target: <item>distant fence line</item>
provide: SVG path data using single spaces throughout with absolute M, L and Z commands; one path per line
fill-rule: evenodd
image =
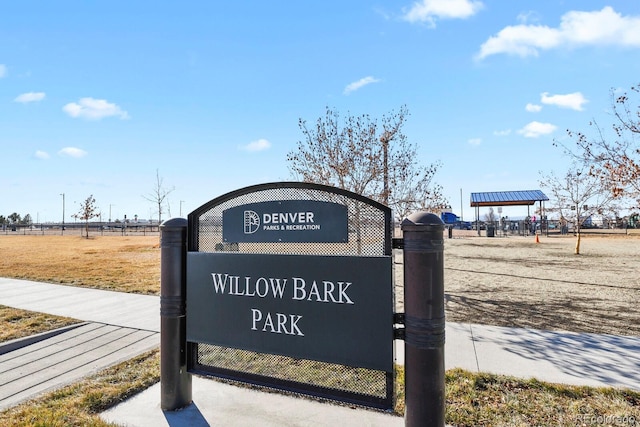
M 535 232 L 547 235 L 574 234 L 575 230 L 574 224 L 567 224 L 564 229 L 559 221 L 555 220 L 531 222 L 509 220 L 502 223 L 498 220 L 493 223 L 486 221 L 481 221 L 479 226 L 482 235 L 487 236 L 487 227 L 493 227 L 495 236 L 529 236 Z M 80 222 L 64 223 L 64 232 L 61 223 L 22 224 L 0 224 L 0 235 L 48 235 L 61 234 L 80 235 L 85 234 L 86 224 Z M 89 222 L 89 235 L 159 235 L 159 223 Z M 581 225 L 581 234 L 638 234 L 640 230 L 640 222 L 636 222 L 631 225 L 625 222 L 593 223 Z M 472 234 L 463 231 L 473 231 L 477 236 L 477 226 L 474 221 L 469 228 L 452 225 L 454 236 L 471 236 Z M 395 223 L 395 234 L 399 234 L 399 223 Z M 449 225 L 445 225 L 445 235 L 447 234 Z
M 495 230 L 495 234 L 514 235 L 529 235 L 538 233 L 547 235 L 554 234 L 572 234 L 576 233 L 577 229 L 575 222 L 571 222 L 555 220 L 542 220 L 532 221 L 522 220 L 518 221 L 509 220 L 503 221 L 485 222 L 480 229 L 484 230 L 491 227 Z M 640 223 L 636 223 L 630 224 L 626 221 L 619 221 L 593 220 L 589 219 L 580 225 L 580 232 L 586 234 L 592 233 L 603 234 L 628 234 L 630 230 L 640 229 Z M 473 229 L 476 229 L 474 224 Z
M 8 235 L 52 235 L 56 234 L 73 235 L 84 235 L 87 227 L 85 223 L 76 222 L 74 223 L 65 223 L 63 228 L 60 223 L 26 224 L 3 224 L 0 228 L 1 234 Z M 99 235 L 159 235 L 159 224 L 155 223 L 124 223 L 90 222 L 88 226 L 89 234 L 94 236 Z

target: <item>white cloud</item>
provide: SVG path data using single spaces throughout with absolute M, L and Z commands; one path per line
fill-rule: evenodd
M 586 46 L 609 46 L 640 47 L 640 16 L 623 16 L 615 11 L 612 7 L 606 6 L 602 10 L 589 12 L 575 11 L 568 12 L 562 16 L 560 25 L 556 28 L 540 25 L 521 25 L 507 26 L 482 44 L 477 58 L 482 59 L 491 55 L 503 53 L 524 57 L 529 56 L 538 56 L 540 50 L 545 50 L 563 47 Z
M 472 138 L 468 140 L 468 142 L 470 145 L 477 146 L 481 144 L 482 140 L 481 138 Z
M 127 112 L 123 110 L 117 105 L 103 100 L 87 97 L 79 99 L 78 103 L 73 102 L 67 104 L 62 108 L 68 115 L 74 118 L 81 118 L 91 120 L 99 120 L 106 117 L 118 117 L 123 120 L 131 118 L 130 117 Z
M 7 69 L 6 65 L 2 64 L 0 64 L 0 78 L 2 78 L 6 76 L 7 74 Z
M 62 156 L 66 156 L 76 158 L 80 158 L 85 157 L 88 153 L 85 151 L 79 148 L 73 147 L 65 147 L 58 152 L 58 154 Z
M 403 19 L 411 23 L 418 22 L 426 23 L 432 27 L 435 27 L 435 23 L 437 19 L 465 19 L 476 14 L 483 6 L 483 2 L 472 0 L 423 0 L 413 3 L 410 9 L 403 14 Z
M 504 130 L 498 130 L 493 132 L 494 135 L 499 136 L 507 136 L 511 134 L 511 129 L 508 129 Z
M 583 111 L 583 105 L 587 103 L 588 101 L 580 92 L 576 92 L 568 94 L 560 95 L 550 95 L 546 92 L 541 94 L 541 102 L 545 104 L 558 106 L 559 107 L 572 109 L 578 111 Z
M 355 82 L 348 84 L 345 88 L 343 92 L 343 94 L 347 95 L 354 91 L 355 91 L 367 85 L 374 83 L 380 82 L 380 79 L 375 78 L 371 76 L 367 76 Z
M 506 27 L 499 32 L 497 36 L 490 37 L 480 48 L 480 52 L 477 56 L 478 59 L 483 59 L 493 54 L 506 53 L 517 55 L 522 57 L 531 56 L 537 56 L 538 53 L 537 48 L 549 49 L 560 45 L 558 31 L 542 26 L 519 25 Z
M 528 103 L 527 104 L 525 107 L 526 111 L 531 112 L 540 112 L 542 108 L 542 106 L 534 104 Z
M 19 95 L 15 98 L 13 102 L 27 103 L 32 102 L 36 102 L 40 101 L 44 99 L 46 95 L 44 92 L 30 92 Z
M 549 123 L 544 123 L 533 121 L 528 124 L 517 132 L 527 138 L 536 138 L 543 135 L 547 135 L 553 133 L 558 127 L 554 125 Z
M 50 157 L 48 153 L 44 151 L 38 150 L 34 153 L 34 156 L 35 158 L 45 160 L 49 158 Z
M 240 149 L 251 152 L 255 152 L 262 151 L 269 149 L 271 147 L 271 143 L 268 140 L 264 139 L 259 139 L 251 142 L 246 145 L 240 147 Z
M 516 19 L 519 23 L 524 24 L 530 23 L 533 22 L 538 22 L 540 21 L 540 17 L 538 13 L 534 11 L 525 11 L 527 12 L 522 12 L 518 15 Z

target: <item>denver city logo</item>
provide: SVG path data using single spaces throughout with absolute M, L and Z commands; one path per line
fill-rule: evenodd
M 259 230 L 260 224 L 260 218 L 258 214 L 254 211 L 250 210 L 244 210 L 244 234 L 252 234 Z
M 223 211 L 223 241 L 230 242 L 348 242 L 347 219 L 347 206 L 335 203 L 306 200 L 283 200 L 248 204 L 234 207 Z

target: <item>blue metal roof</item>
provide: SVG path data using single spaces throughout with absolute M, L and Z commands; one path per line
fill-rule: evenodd
M 471 193 L 471 202 L 470 206 L 495 206 L 518 205 L 532 205 L 539 201 L 547 201 L 550 199 L 540 190 L 526 190 L 524 191 L 511 191 L 493 192 Z

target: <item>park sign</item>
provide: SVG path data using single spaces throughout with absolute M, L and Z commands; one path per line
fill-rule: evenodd
M 340 390 L 339 399 L 387 408 L 392 400 L 394 320 L 390 209 L 374 201 L 344 190 L 309 183 L 273 183 L 239 189 L 211 201 L 189 214 L 186 262 L 186 334 L 191 372 L 204 373 L 327 397 L 331 397 L 340 378 L 362 375 L 362 370 L 377 382 L 370 397 L 368 390 Z M 288 364 L 314 369 L 310 364 L 321 363 L 326 372 L 322 375 L 272 373 L 263 378 L 264 365 L 255 360 L 266 360 L 284 373 Z M 336 376 L 325 384 L 300 384 L 300 377 L 315 377 L 324 382 L 323 376 Z M 238 368 L 238 362 L 251 359 L 246 368 Z
M 380 370 L 388 369 L 392 359 L 392 315 L 381 317 L 380 312 L 391 310 L 391 265 L 382 257 L 342 257 L 287 255 L 265 255 L 230 253 L 188 253 L 187 291 L 189 298 L 187 332 L 187 340 L 254 351 Z

